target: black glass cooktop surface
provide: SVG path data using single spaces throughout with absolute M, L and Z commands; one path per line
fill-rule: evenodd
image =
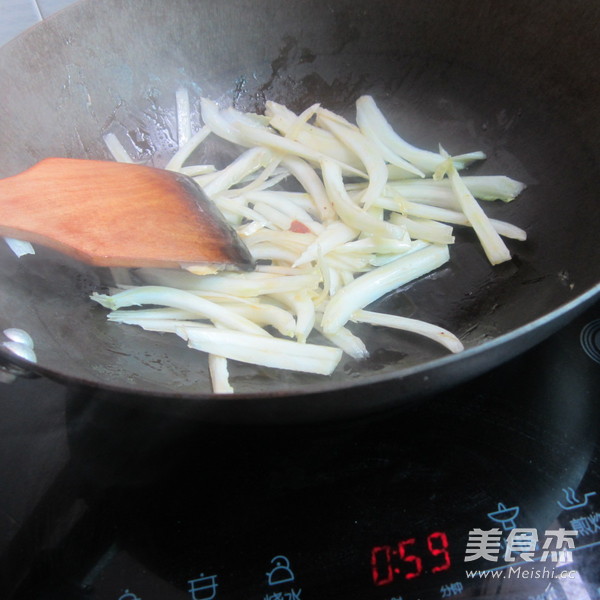
M 600 305 L 596 305 L 546 342 L 489 373 L 438 396 L 383 415 L 338 423 L 275 427 L 207 425 L 112 402 L 96 402 L 45 379 L 23 379 L 0 385 L 0 510 L 2 598 L 13 600 L 71 599 L 100 600 L 299 600 L 328 599 L 419 600 L 449 598 L 503 598 L 531 600 L 592 600 L 600 598 Z

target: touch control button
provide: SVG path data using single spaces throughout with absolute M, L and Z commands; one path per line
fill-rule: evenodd
M 587 355 L 593 360 L 598 363 L 600 363 L 600 319 L 596 319 L 585 325 L 582 329 L 580 335 L 580 344 Z

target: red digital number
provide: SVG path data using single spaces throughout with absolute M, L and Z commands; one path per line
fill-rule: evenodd
M 420 557 L 414 554 L 407 554 L 407 547 L 415 544 L 415 538 L 410 538 L 412 539 L 405 540 L 398 543 L 398 556 L 403 562 L 411 564 L 413 570 L 405 573 L 404 574 L 405 579 L 412 579 L 420 575 L 422 571 L 422 561 Z
M 392 582 L 394 576 L 391 561 L 391 546 L 377 546 L 372 549 L 371 554 L 371 562 L 372 578 L 375 585 L 380 586 L 388 584 Z
M 373 547 L 371 551 L 371 566 L 372 578 L 375 585 L 380 586 L 391 584 L 396 576 L 409 580 L 419 577 L 424 571 L 434 573 L 444 571 L 450 568 L 451 563 L 448 538 L 445 532 L 437 531 L 428 535 L 426 539 L 427 549 L 432 558 L 428 558 L 427 553 L 423 551 L 420 556 L 414 552 L 414 547 L 418 545 L 416 538 L 411 538 L 397 542 L 397 550 L 388 545 Z M 435 560 L 436 564 L 429 569 L 429 564 Z M 417 546 L 422 549 L 423 541 Z
M 447 535 L 443 532 L 434 532 L 427 537 L 427 543 L 429 551 L 433 556 L 439 556 L 443 557 L 443 563 L 440 564 L 432 568 L 433 573 L 447 570 L 451 565 L 450 555 L 448 549 L 448 542 Z

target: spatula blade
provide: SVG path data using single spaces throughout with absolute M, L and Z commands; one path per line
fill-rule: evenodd
M 252 256 L 233 228 L 226 221 L 216 206 L 193 179 L 178 173 L 139 165 L 80 159 L 48 158 L 38 163 L 23 173 L 0 181 L 0 235 L 22 239 L 48 246 L 95 266 L 176 268 L 199 266 L 209 266 L 215 269 L 230 268 L 248 270 L 254 267 Z

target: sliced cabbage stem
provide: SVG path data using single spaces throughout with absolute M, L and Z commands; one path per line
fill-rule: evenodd
M 441 344 L 454 353 L 461 352 L 464 348 L 462 342 L 452 333 L 446 329 L 421 320 L 399 316 L 363 310 L 357 310 L 351 316 L 352 321 L 402 330 L 419 334 L 429 338 Z
M 370 95 L 357 99 L 355 123 L 316 103 L 297 114 L 277 102 L 267 101 L 264 115 L 242 112 L 232 107 L 223 108 L 209 98 L 200 98 L 200 128 L 193 133 L 190 91 L 181 87 L 176 93 L 178 148 L 165 167 L 195 178 L 245 243 L 258 264 L 253 272 L 189 272 L 164 269 L 139 269 L 109 294 L 92 294 L 92 299 L 110 310 L 108 317 L 113 327 L 129 325 L 184 338 L 191 348 L 207 353 L 213 393 L 226 395 L 235 391 L 229 373 L 230 361 L 248 363 L 265 367 L 328 375 L 335 370 L 344 353 L 352 360 L 365 360 L 370 350 L 353 328 L 356 323 L 406 331 L 429 338 L 454 353 L 463 350 L 462 342 L 448 330 L 422 320 L 368 310 L 371 303 L 443 266 L 451 256 L 455 226 L 472 226 L 491 265 L 511 259 L 502 237 L 525 241 L 527 232 L 513 224 L 487 217 L 480 200 L 510 202 L 524 191 L 526 185 L 503 175 L 464 175 L 462 169 L 486 157 L 480 150 L 451 156 L 440 146 L 438 153 L 414 146 L 398 134 Z M 236 150 L 236 158 L 218 171 L 212 164 L 187 164 L 210 136 Z M 114 133 L 107 133 L 104 140 L 115 161 L 134 161 Z
M 329 375 L 335 370 L 342 356 L 342 349 L 309 343 L 300 343 L 295 341 L 275 338 L 270 338 L 244 333 L 212 328 L 213 329 L 181 327 L 176 333 L 188 342 L 189 347 L 205 352 L 217 354 L 226 358 L 239 361 L 273 368 L 307 372 L 323 375 Z
M 349 284 L 345 286 L 331 298 L 324 312 L 321 325 L 325 333 L 334 333 L 347 322 L 355 311 L 365 307 L 389 292 L 438 268 L 449 260 L 449 251 L 447 246 L 431 245 L 422 249 L 401 257 L 394 261 L 362 275 Z

